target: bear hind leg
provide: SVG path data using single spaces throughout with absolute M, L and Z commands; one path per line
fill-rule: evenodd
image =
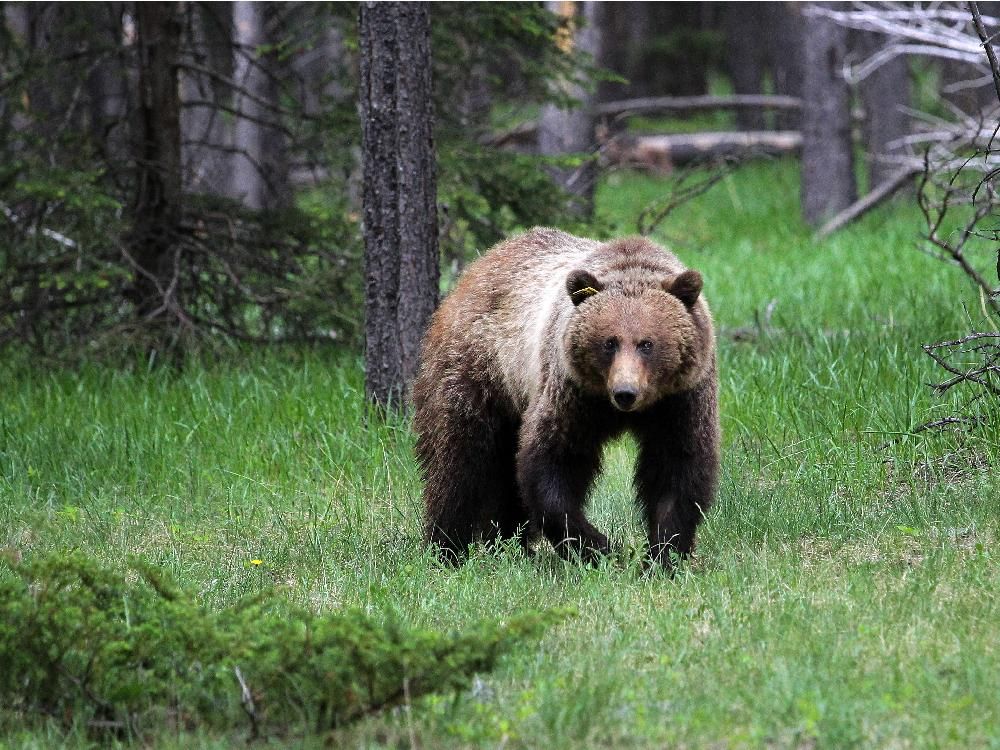
M 469 545 L 478 542 L 492 542 L 517 536 L 525 530 L 527 518 L 517 492 L 514 470 L 516 427 L 499 415 L 463 410 L 446 411 L 443 418 L 424 429 L 418 429 L 417 452 L 424 470 L 425 540 L 438 548 L 445 559 L 458 562 L 465 558 Z

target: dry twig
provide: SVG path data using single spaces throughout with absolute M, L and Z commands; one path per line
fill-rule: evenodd
M 943 393 L 962 382 L 969 382 L 977 384 L 993 395 L 1000 396 L 1000 332 L 970 333 L 957 340 L 940 342 L 922 346 L 923 350 L 942 368 L 954 376 L 949 379 L 931 386 L 936 392 Z M 970 364 L 954 364 L 956 357 L 967 357 L 971 355 L 979 359 Z
M 239 666 L 234 666 L 234 673 L 239 683 L 241 692 L 241 704 L 251 723 L 251 734 L 249 740 L 252 741 L 258 738 L 259 734 L 259 723 L 255 704 L 252 693 L 242 674 Z
M 690 167 L 675 172 L 667 186 L 667 195 L 646 207 L 641 211 L 637 220 L 637 228 L 640 234 L 648 236 L 678 207 L 707 191 L 738 168 L 740 161 L 734 158 L 729 158 L 712 163 L 707 171 L 704 164 Z

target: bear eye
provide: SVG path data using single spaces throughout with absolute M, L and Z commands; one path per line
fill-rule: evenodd
M 610 337 L 604 341 L 603 346 L 605 352 L 610 354 L 616 352 L 620 343 L 616 337 Z
M 653 346 L 652 341 L 648 340 L 644 340 L 638 343 L 638 350 L 643 353 L 648 353 L 652 350 Z

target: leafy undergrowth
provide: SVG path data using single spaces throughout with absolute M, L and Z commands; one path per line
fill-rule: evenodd
M 453 634 L 408 627 L 392 619 L 379 621 L 358 611 L 319 616 L 264 593 L 219 610 L 202 607 L 160 571 L 134 560 L 128 577 L 115 573 L 79 553 L 45 556 L 25 565 L 5 561 L 0 587 L 0 664 L 5 665 L 0 695 L 7 718 L 46 716 L 89 734 L 141 738 L 146 732 L 167 727 L 229 729 L 247 725 L 252 739 L 264 734 L 327 730 L 390 707 L 409 703 L 429 693 L 452 693 L 466 687 L 474 675 L 492 670 L 498 658 L 520 641 L 537 638 L 548 625 L 565 616 L 555 611 L 524 614 L 502 623 L 480 622 Z

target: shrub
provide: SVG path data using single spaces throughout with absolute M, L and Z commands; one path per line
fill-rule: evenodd
M 179 728 L 230 728 L 248 722 L 253 736 L 263 731 L 326 730 L 386 708 L 412 701 L 423 695 L 462 690 L 475 674 L 491 670 L 499 657 L 521 641 L 538 636 L 547 625 L 563 616 L 557 612 L 531 612 L 502 623 L 483 622 L 454 634 L 412 628 L 390 617 L 382 621 L 356 611 L 319 615 L 294 606 L 269 593 L 215 612 L 198 604 L 158 570 L 134 561 L 128 577 L 108 570 L 79 553 L 49 556 L 22 566 L 5 560 L 0 577 L 0 663 L 6 666 L 0 697 L 8 719 L 39 714 L 93 732 L 111 731 L 132 738 L 166 723 Z

